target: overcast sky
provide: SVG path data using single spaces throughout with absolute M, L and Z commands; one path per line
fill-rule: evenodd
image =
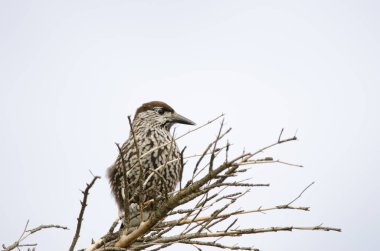
M 237 153 L 242 150 L 253 151 L 276 140 L 281 128 L 285 128 L 284 136 L 293 136 L 296 131 L 300 140 L 264 153 L 263 155 L 305 165 L 303 169 L 278 165 L 256 166 L 249 172 L 255 182 L 272 183 L 270 188 L 254 189 L 240 205 L 246 209 L 287 203 L 312 181 L 317 181 L 296 204 L 311 207 L 311 212 L 280 212 L 247 216 L 240 223 L 241 227 L 298 226 L 312 226 L 320 224 L 342 228 L 344 232 L 299 232 L 256 235 L 228 241 L 232 244 L 252 245 L 265 251 L 378 250 L 380 215 L 379 155 L 380 5 L 378 1 L 145 1 L 33 1 L 1 0 L 0 5 L 0 153 L 1 172 L 0 193 L 0 243 L 10 244 L 18 238 L 27 220 L 31 226 L 55 223 L 69 226 L 70 231 L 52 230 L 36 234 L 29 242 L 39 242 L 39 250 L 67 250 L 75 229 L 82 189 L 91 178 L 89 171 L 102 176 L 115 159 L 118 152 L 113 142 L 123 142 L 129 134 L 127 115 L 133 115 L 136 108 L 146 101 L 159 100 L 167 102 L 181 114 L 200 124 L 222 113 L 226 113 L 226 123 L 234 129 L 229 137 Z M 78 247 L 84 247 L 106 232 L 118 212 L 104 176 L 92 190 Z M 215 126 L 182 139 L 178 143 L 181 147 L 188 145 L 188 155 L 201 151 L 216 134 Z M 178 126 L 177 133 L 188 131 L 189 126 Z

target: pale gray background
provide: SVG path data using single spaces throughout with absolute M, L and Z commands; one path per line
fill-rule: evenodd
M 145 101 L 165 100 L 179 112 L 200 124 L 223 112 L 227 114 L 227 124 L 234 129 L 229 137 L 237 152 L 243 149 L 252 150 L 275 141 L 281 128 L 285 128 L 285 136 L 292 136 L 297 129 L 300 140 L 263 154 L 305 165 L 303 169 L 277 165 L 255 167 L 249 172 L 256 182 L 271 182 L 271 188 L 255 189 L 242 204 L 246 209 L 288 202 L 313 180 L 317 183 L 295 204 L 313 207 L 311 213 L 282 212 L 247 216 L 239 225 L 249 227 L 323 224 L 343 228 L 343 233 L 301 232 L 257 235 L 241 238 L 240 245 L 253 245 L 266 251 L 283 250 L 378 250 L 380 215 L 379 188 L 379 96 L 380 39 L 379 20 L 380 6 L 378 1 L 102 1 L 2 1 L 0 5 L 0 153 L 1 172 L 0 242 L 9 244 L 18 237 L 28 218 L 31 226 L 50 223 L 67 225 L 71 231 L 52 230 L 37 234 L 29 242 L 39 242 L 39 250 L 67 250 L 74 232 L 81 195 L 79 191 L 91 178 L 88 170 L 103 176 L 107 167 L 114 161 L 117 151 L 114 142 L 123 142 L 128 136 L 127 116 Z M 95 186 L 91 194 L 78 247 L 83 247 L 106 231 L 117 212 L 104 177 Z M 189 145 L 188 154 L 199 152 L 216 133 L 214 127 L 180 140 L 179 146 Z M 190 127 L 179 126 L 177 132 L 186 132 Z

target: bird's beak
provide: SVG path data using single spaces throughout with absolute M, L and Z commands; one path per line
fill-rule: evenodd
M 174 112 L 172 116 L 173 122 L 175 123 L 186 124 L 191 125 L 195 125 L 195 123 L 189 119 L 188 119 L 185 117 L 175 112 Z

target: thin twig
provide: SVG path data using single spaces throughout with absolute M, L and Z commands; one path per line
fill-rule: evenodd
M 116 145 L 118 149 L 122 164 L 124 187 L 123 189 L 124 193 L 124 199 L 123 203 L 124 211 L 124 220 L 125 226 L 129 226 L 130 210 L 130 206 L 129 199 L 130 201 L 129 194 L 129 185 L 127 175 L 128 170 L 125 161 L 123 152 L 118 143 L 116 143 Z
M 184 151 L 185 151 L 187 147 L 185 146 L 180 153 L 180 166 L 181 168 L 179 174 L 179 178 L 180 190 L 182 190 L 182 180 L 183 176 L 184 164 L 185 166 L 184 161 Z
M 232 246 L 224 245 L 219 243 L 213 242 L 206 242 L 190 240 L 182 240 L 178 242 L 180 243 L 196 245 L 208 246 L 222 248 L 220 249 L 238 250 L 245 250 L 254 251 L 258 251 L 260 250 L 255 248 L 249 247 L 236 246 Z
M 143 166 L 141 162 L 141 157 L 139 148 L 137 143 L 135 133 L 132 124 L 131 118 L 132 117 L 128 116 L 129 125 L 131 130 L 131 132 L 133 139 L 134 144 L 137 154 L 138 161 L 139 165 L 139 189 L 140 214 L 141 222 L 143 221 L 143 207 L 144 197 L 143 190 L 144 184 L 143 186 L 144 178 L 145 174 Z
M 290 202 L 285 205 L 289 206 L 290 205 L 301 197 L 303 193 L 315 183 L 316 182 L 313 182 L 311 183 L 304 189 L 303 190 L 297 197 Z
M 166 243 L 176 241 L 187 240 L 201 238 L 217 237 L 224 236 L 238 236 L 246 234 L 254 234 L 271 232 L 288 231 L 298 230 L 325 231 L 332 231 L 341 232 L 341 228 L 323 227 L 319 225 L 312 227 L 296 227 L 292 226 L 284 227 L 257 228 L 244 229 L 236 230 L 232 230 L 225 232 L 224 231 L 218 232 L 207 233 L 207 232 L 187 234 L 185 235 L 180 235 L 168 237 L 164 237 L 155 241 L 155 243 Z M 141 245 L 142 247 L 145 245 Z
M 81 201 L 81 209 L 79 215 L 79 216 L 77 219 L 77 224 L 75 234 L 72 241 L 69 251 L 73 251 L 78 240 L 80 236 L 80 232 L 84 214 L 86 206 L 87 206 L 87 201 L 90 189 L 94 184 L 97 179 L 100 179 L 100 176 L 94 176 L 92 180 L 89 184 L 86 185 L 86 187 L 85 191 L 82 191 L 83 195 L 83 201 Z
M 52 225 L 54 224 L 46 225 L 41 225 L 35 228 L 27 230 L 28 224 L 29 224 L 29 220 L 28 220 L 21 235 L 18 240 L 14 242 L 14 243 L 7 247 L 3 244 L 2 247 L 5 249 L 2 251 L 10 251 L 16 248 L 22 247 L 25 246 L 35 246 L 38 244 L 21 244 L 21 242 L 31 235 L 37 232 L 45 229 L 54 228 L 68 230 L 68 228 L 64 226 L 58 225 Z
M 221 123 L 217 137 L 215 141 L 214 140 L 213 148 L 211 152 L 211 155 L 209 163 L 209 170 L 210 172 L 213 168 L 214 161 L 215 157 L 215 152 L 218 141 L 222 138 L 221 135 L 221 133 L 223 129 L 224 123 L 224 118 Z M 231 129 L 230 127 L 226 132 L 225 134 L 227 134 Z

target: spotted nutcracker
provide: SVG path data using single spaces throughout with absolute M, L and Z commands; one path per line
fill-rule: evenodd
M 194 125 L 194 122 L 176 113 L 172 107 L 165 103 L 160 101 L 153 101 L 145 104 L 138 108 L 133 119 L 132 126 L 135 137 L 135 139 L 131 130 L 128 140 L 121 146 L 121 152 L 113 165 L 109 168 L 107 172 L 111 188 L 120 212 L 123 212 L 124 192 L 123 165 L 122 156 L 127 170 L 128 193 L 130 204 L 138 205 L 154 198 L 163 197 L 174 190 L 179 180 L 181 169 L 180 153 L 174 139 L 170 132 L 170 128 L 176 123 Z M 143 191 L 140 191 L 139 181 L 140 171 L 143 169 L 144 174 Z M 139 150 L 138 153 L 134 140 L 135 140 Z M 137 156 L 140 155 L 140 161 Z M 141 163 L 142 169 L 139 168 Z

